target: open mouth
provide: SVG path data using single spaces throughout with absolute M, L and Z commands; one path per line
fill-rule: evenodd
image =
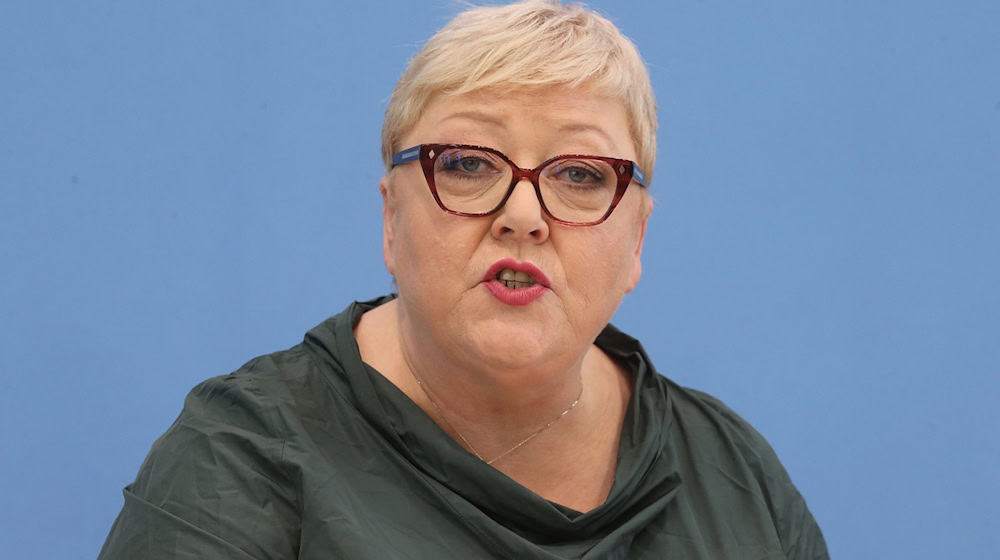
M 517 289 L 530 287 L 536 284 L 536 280 L 532 276 L 525 272 L 521 271 L 516 271 L 510 268 L 504 268 L 497 272 L 495 279 L 510 289 Z
M 488 291 L 504 304 L 515 306 L 527 305 L 544 296 L 549 290 L 549 280 L 542 270 L 530 262 L 523 262 L 510 258 L 501 258 L 492 265 L 484 274 L 483 283 Z

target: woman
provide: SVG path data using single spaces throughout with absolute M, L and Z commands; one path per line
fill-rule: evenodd
M 639 343 L 607 324 L 622 298 L 640 279 L 643 238 L 652 203 L 647 191 L 655 153 L 655 107 L 646 71 L 635 49 L 608 21 L 580 7 L 533 1 L 465 11 L 428 42 L 402 75 L 387 110 L 382 143 L 387 171 L 381 182 L 385 263 L 398 285 L 399 295 L 356 304 L 309 332 L 301 346 L 253 360 L 232 375 L 207 381 L 193 391 L 175 425 L 154 446 L 134 483 L 125 489 L 126 503 L 101 553 L 105 558 L 826 558 L 820 531 L 772 451 L 753 429 L 712 397 L 676 386 L 655 373 Z

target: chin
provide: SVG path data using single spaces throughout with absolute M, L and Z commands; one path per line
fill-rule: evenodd
M 543 364 L 547 361 L 557 357 L 560 346 L 550 333 L 545 333 L 543 328 L 526 328 L 522 325 L 514 327 L 500 328 L 495 324 L 481 326 L 485 329 L 472 328 L 467 334 L 467 346 L 473 356 L 485 366 L 491 368 L 514 370 L 529 368 Z

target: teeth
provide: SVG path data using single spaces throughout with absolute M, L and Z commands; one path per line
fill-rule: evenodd
M 520 282 L 529 282 L 534 283 L 534 279 L 527 273 L 520 271 L 516 271 L 506 268 L 499 272 L 498 279 L 504 281 L 508 281 L 512 280 Z
M 497 275 L 497 279 L 509 288 L 514 289 L 528 287 L 534 285 L 536 282 L 530 275 L 522 271 L 515 271 L 506 267 Z

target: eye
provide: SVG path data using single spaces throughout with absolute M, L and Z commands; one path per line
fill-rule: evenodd
M 485 165 L 484 161 L 478 158 L 470 157 L 463 157 L 459 160 L 458 165 L 463 171 L 472 172 L 480 171 Z
M 468 174 L 477 174 L 492 173 L 496 171 L 496 165 L 483 153 L 466 151 L 444 152 L 438 159 L 437 166 L 440 171 Z
M 577 183 L 581 183 L 586 181 L 595 179 L 599 180 L 599 176 L 588 170 L 577 167 L 566 169 L 565 174 L 570 181 Z
M 550 177 L 555 180 L 576 185 L 599 184 L 604 184 L 604 175 L 587 162 L 581 161 L 566 161 L 554 166 Z

